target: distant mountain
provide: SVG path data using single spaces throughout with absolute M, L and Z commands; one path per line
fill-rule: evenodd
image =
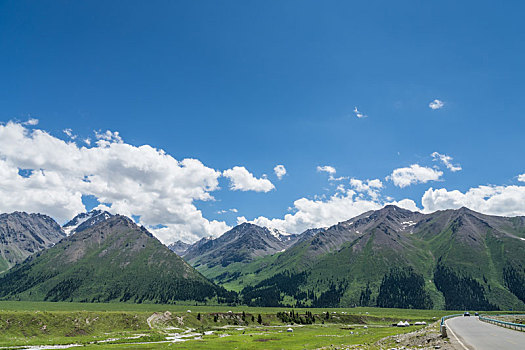
M 180 240 L 177 241 L 172 243 L 168 245 L 168 248 L 179 256 L 183 256 L 186 251 L 193 245 L 188 243 L 183 242 Z
M 248 223 L 244 223 L 237 226 L 215 239 L 203 239 L 192 246 L 184 253 L 184 259 L 195 266 L 200 266 L 205 265 L 209 268 L 219 265 L 225 267 L 233 263 L 245 263 L 251 261 L 255 258 L 264 256 L 278 252 L 283 251 L 297 241 L 297 235 L 290 235 L 284 234 L 274 229 L 269 229 Z
M 320 232 L 325 230 L 327 228 L 315 228 L 311 229 L 308 229 L 301 233 L 302 234 L 297 235 L 297 239 L 295 243 L 293 244 L 296 244 L 302 242 L 311 238 Z
M 53 247 L 34 255 L 23 263 L 16 266 L 0 278 L 0 298 L 6 299 L 29 300 L 97 302 L 118 301 L 171 303 L 177 300 L 202 300 L 219 297 L 223 301 L 229 295 L 225 290 L 211 283 L 149 233 L 145 228 L 137 226 L 130 218 L 116 215 L 65 238 Z
M 0 214 L 0 273 L 23 261 L 29 256 L 34 253 L 50 247 L 60 241 L 65 235 L 61 228 L 53 219 L 48 216 L 40 214 L 28 214 L 24 212 L 15 212 L 10 214 Z
M 362 305 L 390 307 L 443 308 L 459 310 L 466 309 L 525 309 L 525 217 L 510 218 L 484 215 L 465 208 L 441 211 L 430 214 L 413 212 L 393 206 L 387 206 L 380 210 L 368 212 L 318 232 L 308 239 L 300 240 L 282 253 L 253 261 L 234 271 L 229 269 L 224 277 L 214 279 L 230 286 L 244 286 L 242 292 L 245 302 L 254 305 L 307 305 L 320 307 Z
M 84 230 L 95 225 L 100 222 L 108 219 L 113 216 L 113 215 L 106 211 L 97 210 L 93 210 L 86 213 L 81 213 L 76 216 L 71 220 L 64 225 L 63 228 L 64 231 L 68 236 L 74 233 L 83 231 Z
M 185 253 L 189 250 L 196 250 L 200 248 L 201 246 L 214 239 L 212 236 L 208 236 L 210 237 L 205 237 L 196 242 L 192 244 L 188 248 Z

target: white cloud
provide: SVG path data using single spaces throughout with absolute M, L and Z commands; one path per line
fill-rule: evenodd
M 248 222 L 248 220 L 243 216 L 239 216 L 241 217 L 237 217 L 237 225 L 239 225 L 243 223 Z M 264 226 L 263 224 L 262 226 Z
M 274 189 L 276 187 L 268 179 L 264 178 L 257 178 L 244 167 L 236 166 L 232 168 L 222 172 L 223 176 L 229 178 L 231 183 L 229 187 L 233 190 L 247 191 L 264 192 L 268 192 Z
M 422 197 L 422 201 L 424 212 L 433 212 L 438 210 L 453 209 L 457 209 L 464 206 L 476 211 L 486 214 L 492 215 L 511 216 L 525 215 L 525 186 L 479 186 L 470 189 L 464 193 L 457 190 L 437 189 L 429 188 Z
M 357 191 L 359 192 L 363 192 L 367 191 L 371 189 L 379 189 L 383 187 L 383 183 L 379 179 L 367 180 L 361 180 L 353 178 L 350 181 L 351 186 Z
M 361 180 L 353 178 L 349 180 L 351 187 L 357 192 L 362 192 L 366 193 L 373 199 L 377 199 L 379 196 L 379 190 L 383 187 L 383 183 L 379 179 L 367 180 Z
M 447 155 L 441 154 L 437 152 L 434 152 L 430 155 L 432 156 L 434 161 L 440 160 L 450 171 L 455 172 L 462 170 L 462 169 L 461 165 L 457 164 L 458 165 L 453 165 L 452 162 L 453 158 Z
M 327 166 L 317 166 L 317 171 L 320 172 L 325 172 L 332 175 L 336 173 L 336 169 L 334 167 L 326 165 Z
M 359 111 L 357 107 L 354 107 L 354 113 L 356 117 L 362 119 L 360 118 L 364 118 L 369 117 L 363 113 Z
M 212 192 L 218 190 L 221 172 L 205 166 L 198 159 L 177 160 L 163 151 L 147 145 L 138 147 L 125 143 L 117 132 L 99 133 L 98 140 L 93 147 L 80 146 L 55 137 L 44 131 L 25 127 L 23 123 L 8 122 L 0 127 L 0 212 L 10 212 L 16 210 L 46 213 L 62 223 L 85 209 L 81 195 L 93 195 L 102 203 L 111 203 L 109 210 L 114 213 L 140 216 L 140 223 L 146 226 L 163 242 L 169 242 L 179 239 L 193 241 L 202 237 L 219 235 L 231 228 L 225 222 L 205 219 L 194 203 L 199 200 L 213 200 Z M 378 179 L 366 180 L 350 179 L 351 189 L 345 189 L 342 183 L 331 197 L 320 196 L 313 199 L 301 198 L 294 202 L 290 213 L 281 218 L 259 217 L 251 221 L 260 225 L 277 228 L 286 232 L 298 233 L 307 228 L 329 226 L 341 221 L 347 220 L 368 210 L 378 209 L 387 204 L 395 204 L 411 210 L 419 210 L 412 199 L 396 201 L 388 197 L 384 200 L 379 194 L 384 184 Z M 500 215 L 525 215 L 525 186 L 480 186 L 464 192 L 444 189 L 428 189 L 422 197 L 422 204 L 425 212 L 464 206 L 487 214 Z M 415 164 L 409 167 L 394 170 L 388 178 L 398 187 L 440 179 L 442 172 Z M 275 187 L 265 177 L 257 179 L 243 167 L 237 167 L 225 171 L 233 185 L 267 192 Z M 332 166 L 321 166 L 317 169 L 332 175 L 337 171 Z M 23 176 L 18 173 L 22 169 L 31 169 L 30 173 Z M 520 174 L 517 180 L 525 182 L 525 174 Z M 237 209 L 233 208 L 229 212 L 237 213 Z M 240 221 L 247 219 L 239 216 Z
M 392 181 L 396 186 L 403 188 L 408 186 L 412 184 L 423 183 L 430 181 L 434 181 L 439 180 L 443 173 L 443 172 L 438 170 L 427 167 L 423 167 L 417 164 L 414 164 L 408 167 L 400 168 L 393 170 L 392 174 L 385 179 Z
M 31 118 L 29 119 L 25 122 L 22 123 L 22 125 L 34 126 L 38 125 L 39 121 L 39 120 L 35 118 Z
M 340 176 L 342 177 L 337 177 L 337 178 L 333 176 L 336 172 L 336 170 L 334 167 L 326 165 L 327 166 L 317 166 L 317 171 L 320 172 L 325 172 L 329 174 L 329 176 L 328 180 L 331 181 L 341 181 L 347 179 L 348 179 L 348 177 Z
M 77 137 L 77 135 L 74 135 L 72 129 L 68 128 L 64 129 L 63 131 L 70 139 L 75 140 Z
M 9 122 L 0 127 L 0 212 L 10 212 L 16 210 L 46 213 L 62 223 L 85 209 L 81 199 L 83 195 L 93 195 L 102 203 L 111 203 L 109 211 L 129 216 L 139 215 L 141 224 L 145 225 L 160 239 L 166 243 L 180 238 L 189 241 L 211 235 L 220 235 L 230 227 L 224 222 L 206 220 L 193 202 L 197 200 L 214 200 L 210 192 L 217 190 L 220 172 L 206 166 L 196 159 L 177 160 L 163 151 L 147 145 L 137 147 L 123 142 L 118 133 L 107 132 L 99 135 L 99 140 L 94 147 L 80 147 L 73 143 L 64 141 L 41 130 L 30 130 L 19 123 Z M 19 169 L 32 169 L 31 175 L 25 177 L 18 174 Z M 156 230 L 159 224 L 166 226 Z
M 385 205 L 393 205 L 412 211 L 417 212 L 422 210 L 417 207 L 417 206 L 415 202 L 411 199 L 403 199 L 399 201 L 395 201 L 390 199 Z
M 525 186 L 481 186 L 470 189 L 464 193 L 457 190 L 437 189 L 429 188 L 422 197 L 423 210 L 419 209 L 413 199 L 404 199 L 396 201 L 389 197 L 384 201 L 372 198 L 366 199 L 360 196 L 356 189 L 346 190 L 340 185 L 335 194 L 328 198 L 313 199 L 301 198 L 295 201 L 293 205 L 293 213 L 287 214 L 282 218 L 269 218 L 261 216 L 249 221 L 258 225 L 274 228 L 292 233 L 299 233 L 309 228 L 330 226 L 342 221 L 348 220 L 367 211 L 379 209 L 386 205 L 392 204 L 413 211 L 421 211 L 425 213 L 448 209 L 457 209 L 464 206 L 476 211 L 489 215 L 512 216 L 525 215 Z M 237 218 L 238 225 L 249 220 L 242 216 Z M 362 190 L 366 189 L 366 183 L 360 182 L 365 186 Z
M 436 99 L 429 103 L 429 108 L 431 108 L 433 110 L 441 109 L 444 105 L 444 102 L 440 100 Z
M 276 176 L 277 176 L 280 181 L 285 174 L 286 176 L 287 171 L 284 165 L 276 165 L 274 168 L 274 172 Z
M 121 137 L 118 132 L 112 132 L 109 130 L 104 131 L 106 132 L 99 132 L 95 131 L 95 137 L 100 141 L 96 141 L 98 145 L 103 147 L 107 146 L 111 143 L 123 143 L 123 141 Z
M 344 190 L 339 188 L 337 192 L 327 199 L 313 199 L 301 198 L 293 202 L 294 213 L 285 215 L 282 219 L 277 218 L 271 219 L 261 216 L 249 222 L 259 225 L 278 229 L 285 232 L 296 233 L 300 233 L 309 228 L 322 227 L 327 227 L 335 224 L 339 222 L 348 220 L 367 211 L 379 209 L 386 205 L 391 204 L 399 206 L 414 211 L 419 210 L 414 201 L 407 199 L 402 200 L 398 202 L 393 201 L 385 203 L 380 201 L 364 199 L 356 195 L 356 191 L 352 190 Z M 237 217 L 237 224 L 248 221 L 245 217 Z
M 330 226 L 341 221 L 347 220 L 366 211 L 380 209 L 381 205 L 375 202 L 361 199 L 356 196 L 356 192 L 352 190 L 348 190 L 344 192 L 338 192 L 326 200 L 314 200 L 303 198 L 294 201 L 293 206 L 295 213 L 291 214 L 286 214 L 283 219 L 269 219 L 262 216 L 255 218 L 252 222 L 259 225 L 269 227 L 276 228 L 283 231 L 293 233 L 299 233 L 309 228 Z
M 230 208 L 232 209 L 224 210 L 220 210 L 216 212 L 219 214 L 224 214 L 228 212 L 237 213 L 238 213 L 238 210 L 235 208 Z

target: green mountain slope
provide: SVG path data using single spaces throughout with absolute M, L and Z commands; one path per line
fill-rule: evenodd
M 118 301 L 170 303 L 179 300 L 203 300 L 211 298 L 226 298 L 229 294 L 222 288 L 214 285 L 151 235 L 146 229 L 139 227 L 128 218 L 116 215 L 92 227 L 64 239 L 52 248 L 36 254 L 22 264 L 16 266 L 0 279 L 0 297 L 6 299 L 91 302 L 98 301 Z
M 245 302 L 254 305 L 282 305 L 343 306 L 359 305 L 368 306 L 444 308 L 453 309 L 473 308 L 480 309 L 525 309 L 524 287 L 525 283 L 525 220 L 521 218 L 508 218 L 483 215 L 464 208 L 456 210 L 448 210 L 425 215 L 390 206 L 380 210 L 366 213 L 317 233 L 314 237 L 296 244 L 284 252 L 243 265 L 228 266 L 222 273 L 229 277 L 224 285 L 241 290 Z

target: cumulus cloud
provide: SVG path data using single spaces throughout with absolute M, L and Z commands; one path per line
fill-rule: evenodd
M 348 177 L 334 177 L 335 172 L 336 174 L 336 170 L 334 167 L 326 165 L 327 166 L 317 166 L 317 171 L 320 172 L 325 172 L 329 174 L 329 176 L 328 180 L 331 181 L 341 181 L 345 179 L 348 179 Z
M 104 132 L 95 131 L 95 137 L 100 141 L 96 141 L 99 146 L 106 146 L 110 144 L 111 143 L 122 143 L 123 141 L 121 137 L 118 132 L 113 132 L 109 130 L 107 130 Z
M 382 202 L 371 199 L 365 199 L 357 195 L 357 191 L 350 189 L 345 190 L 339 189 L 335 194 L 326 199 L 313 199 L 301 198 L 293 202 L 293 207 L 294 213 L 287 214 L 282 218 L 275 218 L 271 219 L 261 216 L 249 222 L 259 225 L 278 229 L 285 232 L 296 233 L 300 233 L 309 228 L 322 227 L 327 227 L 335 224 L 339 222 L 348 220 L 367 211 L 379 209 L 386 205 L 391 204 L 399 206 L 413 211 L 419 210 L 415 202 L 409 199 L 405 199 L 401 201 Z M 245 217 L 237 217 L 238 224 L 248 221 Z
M 525 182 L 525 173 L 523 174 L 518 175 L 518 181 L 523 182 Z
M 463 192 L 457 190 L 437 189 L 429 188 L 422 197 L 423 210 L 419 208 L 413 200 L 407 198 L 397 201 L 389 197 L 385 200 L 370 197 L 366 198 L 359 195 L 359 191 L 365 191 L 369 181 L 354 181 L 354 189 L 345 189 L 342 185 L 338 186 L 336 193 L 328 198 L 316 198 L 312 199 L 300 198 L 293 203 L 292 213 L 286 215 L 282 218 L 269 218 L 261 216 L 250 221 L 243 216 L 237 217 L 237 223 L 250 222 L 263 226 L 275 228 L 289 233 L 299 233 L 309 228 L 330 226 L 342 221 L 348 220 L 367 211 L 380 209 L 386 205 L 395 205 L 413 211 L 421 211 L 425 213 L 448 209 L 457 209 L 464 206 L 476 211 L 489 215 L 510 216 L 525 215 L 525 186 L 479 186 Z
M 362 192 L 367 191 L 371 189 L 379 189 L 383 187 L 383 183 L 378 179 L 368 180 L 361 180 L 353 178 L 350 181 L 351 186 L 357 191 Z
M 437 189 L 429 188 L 424 194 L 422 198 L 422 203 L 424 212 L 433 212 L 438 210 L 453 209 L 464 207 L 486 214 L 492 215 L 511 216 L 525 215 L 525 186 L 480 186 L 470 189 L 464 193 L 457 190 Z
M 317 171 L 320 172 L 325 172 L 332 175 L 336 173 L 336 169 L 334 167 L 326 165 L 327 166 L 317 166 Z
M 29 119 L 25 122 L 21 123 L 24 125 L 30 126 L 34 126 L 38 125 L 39 121 L 39 120 L 35 118 L 31 118 Z
M 271 182 L 271 181 L 265 178 L 257 178 L 252 174 L 244 167 L 238 166 L 233 167 L 233 168 L 226 170 L 222 173 L 224 177 L 230 178 L 230 188 L 233 190 L 247 191 L 264 192 L 268 192 L 274 189 L 275 187 Z
M 64 129 L 63 131 L 70 139 L 75 140 L 77 137 L 77 135 L 74 135 L 72 129 L 68 128 Z
M 381 205 L 372 201 L 362 199 L 356 196 L 356 192 L 352 190 L 347 190 L 344 192 L 338 192 L 326 200 L 315 200 L 303 198 L 294 201 L 293 206 L 295 213 L 291 214 L 286 214 L 283 219 L 276 218 L 271 219 L 261 216 L 250 221 L 258 225 L 275 228 L 286 232 L 295 233 L 299 233 L 309 228 L 330 226 L 338 222 L 343 221 L 369 210 L 375 210 L 381 208 Z
M 358 119 L 369 117 L 363 113 L 360 111 L 359 111 L 357 107 L 354 107 L 354 113 L 357 118 L 360 118 Z
M 218 189 L 218 182 L 221 172 L 205 166 L 198 159 L 177 160 L 163 151 L 147 145 L 137 147 L 124 142 L 117 132 L 97 133 L 98 142 L 92 147 L 82 147 L 55 137 L 44 131 L 27 129 L 22 123 L 9 122 L 0 127 L 0 212 L 8 212 L 16 210 L 46 213 L 62 223 L 85 210 L 81 195 L 94 195 L 100 202 L 110 204 L 99 206 L 112 212 L 130 216 L 135 215 L 140 216 L 140 223 L 146 226 L 164 243 L 179 239 L 189 241 L 211 235 L 220 235 L 230 227 L 224 222 L 206 220 L 193 202 L 197 200 L 213 200 L 211 192 Z M 20 169 L 29 170 L 24 177 L 18 173 Z
M 357 192 L 366 193 L 372 198 L 376 200 L 379 196 L 379 190 L 383 187 L 383 183 L 379 179 L 367 180 L 361 180 L 354 178 L 350 179 L 350 186 Z
M 414 164 L 408 167 L 400 168 L 393 170 L 392 174 L 385 178 L 388 180 L 391 180 L 397 187 L 403 188 L 413 184 L 422 183 L 439 180 L 443 173 L 443 172 L 438 170 L 427 167 L 423 167 L 417 164 Z
M 280 181 L 285 174 L 286 176 L 287 171 L 284 165 L 276 165 L 274 168 L 274 172 L 276 176 L 277 176 Z
M 510 216 L 525 215 L 525 186 L 481 186 L 471 189 L 464 193 L 456 190 L 436 189 L 429 188 L 422 197 L 423 210 L 419 208 L 414 200 L 406 198 L 397 201 L 389 196 L 385 198 L 381 194 L 384 185 L 380 179 L 362 180 L 352 178 L 349 182 L 352 189 L 347 189 L 340 183 L 332 196 L 316 196 L 312 199 L 304 198 L 297 199 L 289 210 L 292 212 L 281 218 L 271 218 L 260 216 L 250 220 L 243 216 L 237 217 L 237 224 L 248 222 L 292 233 L 300 233 L 309 228 L 330 226 L 342 221 L 348 220 L 367 211 L 380 209 L 386 205 L 395 205 L 413 211 L 419 211 L 427 213 L 445 209 L 455 209 L 465 206 L 485 214 Z M 399 186 L 440 179 L 441 173 L 433 169 L 413 165 L 398 172 L 394 171 L 393 181 Z
M 238 210 L 235 208 L 230 208 L 232 209 L 224 210 L 220 210 L 216 212 L 219 214 L 224 214 L 230 212 L 234 213 L 238 213 Z
M 436 99 L 429 103 L 429 108 L 431 108 L 433 110 L 441 109 L 444 105 L 444 102 L 440 100 Z
M 458 165 L 453 165 L 452 162 L 453 158 L 447 155 L 438 153 L 439 152 L 434 152 L 430 155 L 432 156 L 434 161 L 441 161 L 450 171 L 455 172 L 462 170 L 462 169 L 461 165 L 457 164 Z

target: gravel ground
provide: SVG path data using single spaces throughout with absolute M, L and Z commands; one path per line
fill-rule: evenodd
M 382 339 L 373 345 L 375 349 L 394 349 L 398 350 L 421 349 L 433 349 L 456 350 L 456 347 L 452 344 L 448 338 L 442 338 L 440 332 L 440 322 L 436 322 L 420 330 L 404 334 L 395 335 Z

